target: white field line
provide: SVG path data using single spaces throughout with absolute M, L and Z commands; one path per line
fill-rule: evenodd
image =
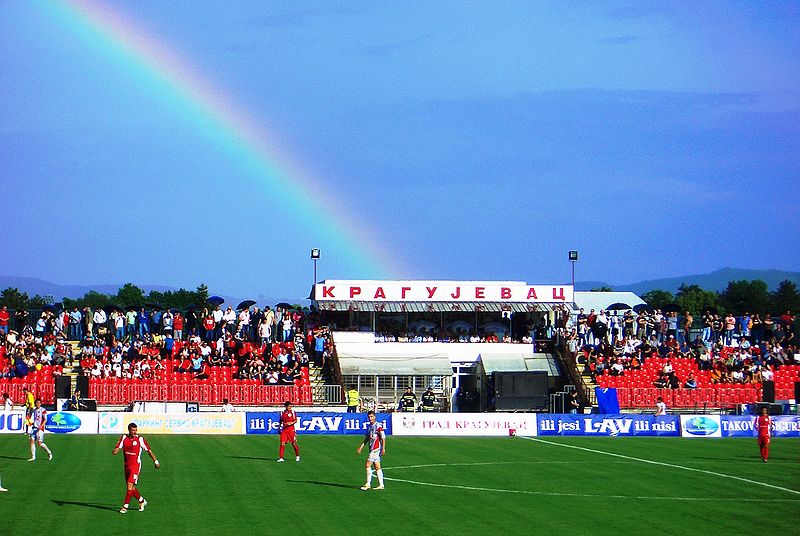
M 744 502 L 764 503 L 777 502 L 787 502 L 791 503 L 800 502 L 798 499 L 763 499 L 741 498 L 722 498 L 716 497 L 712 498 L 649 496 L 633 496 L 579 493 L 551 492 L 516 490 L 447 484 L 443 484 L 396 478 L 385 476 L 385 480 L 400 482 L 424 486 L 475 491 L 543 496 L 551 496 L 585 498 L 658 500 L 685 501 Z M 436 466 L 455 465 L 466 465 L 464 464 L 436 464 Z M 494 463 L 488 462 L 481 465 L 489 465 Z
M 518 436 L 522 439 L 543 443 L 549 445 L 575 449 L 598 454 L 655 465 L 679 469 L 735 480 L 786 492 L 791 494 L 800 495 L 800 491 L 771 484 L 741 477 L 712 471 L 663 462 L 645 459 L 604 451 L 583 447 L 548 441 L 532 437 Z

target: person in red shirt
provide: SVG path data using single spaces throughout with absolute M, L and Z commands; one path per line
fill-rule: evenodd
M 142 451 L 147 452 L 153 461 L 156 469 L 160 469 L 160 464 L 146 440 L 137 434 L 137 425 L 131 422 L 128 426 L 128 434 L 122 436 L 116 446 L 112 451 L 112 455 L 116 455 L 121 449 L 124 456 L 124 471 L 127 488 L 123 505 L 120 511 L 121 515 L 127 513 L 129 503 L 131 498 L 136 498 L 139 503 L 139 511 L 143 511 L 148 503 L 146 499 L 142 497 L 136 487 L 138 483 L 139 474 L 141 470 L 141 455 Z
M 3 306 L 0 309 L 0 330 L 7 335 L 9 330 L 8 324 L 10 317 L 10 315 L 8 311 L 7 306 Z
M 771 435 L 771 430 L 773 426 L 771 418 L 768 414 L 767 407 L 762 407 L 760 415 L 757 416 L 755 424 L 758 435 L 758 443 L 762 459 L 765 464 L 768 460 L 769 454 L 769 447 Z
M 293 410 L 291 401 L 285 401 L 285 409 L 280 416 L 280 437 L 279 458 L 276 462 L 284 462 L 285 443 L 291 443 L 294 449 L 296 456 L 296 462 L 300 462 L 300 453 L 294 426 L 297 422 L 297 415 Z

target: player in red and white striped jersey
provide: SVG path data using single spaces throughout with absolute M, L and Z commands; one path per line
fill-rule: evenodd
M 119 513 L 126 514 L 131 498 L 136 498 L 139 503 L 139 511 L 143 511 L 147 505 L 147 501 L 140 494 L 136 487 L 141 469 L 141 454 L 143 451 L 147 452 L 153 461 L 156 469 L 160 468 L 160 464 L 146 440 L 142 437 L 138 435 L 136 423 L 130 423 L 128 426 L 128 434 L 122 436 L 112 452 L 115 456 L 121 449 L 124 456 L 124 471 L 127 488 L 124 503 Z
M 385 453 L 385 434 L 383 425 L 377 422 L 375 412 L 371 410 L 368 413 L 369 424 L 368 423 L 364 439 L 358 448 L 357 453 L 361 453 L 363 446 L 367 445 L 369 448 L 369 455 L 365 465 L 367 477 L 366 482 L 361 488 L 361 490 L 369 490 L 371 487 L 371 483 L 373 475 L 373 465 L 377 475 L 379 485 L 373 489 L 380 490 L 384 490 L 384 481 L 383 472 L 381 468 L 381 458 Z

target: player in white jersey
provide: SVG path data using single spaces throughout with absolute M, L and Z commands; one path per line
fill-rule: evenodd
M 41 399 L 35 399 L 35 407 L 31 415 L 31 425 L 29 433 L 30 439 L 30 445 L 31 457 L 27 461 L 31 462 L 36 460 L 36 443 L 48 454 L 48 460 L 52 460 L 53 456 L 51 451 L 43 441 L 46 424 L 47 411 L 42 406 Z
M 370 410 L 368 414 L 369 423 L 367 427 L 364 439 L 358 448 L 356 453 L 360 454 L 365 445 L 369 445 L 369 454 L 365 465 L 366 471 L 366 482 L 360 489 L 365 491 L 371 489 L 371 483 L 373 475 L 373 465 L 377 475 L 379 485 L 373 489 L 380 490 L 384 490 L 384 481 L 383 472 L 381 468 L 381 458 L 385 453 L 385 434 L 383 425 L 376 421 L 376 415 L 374 411 Z

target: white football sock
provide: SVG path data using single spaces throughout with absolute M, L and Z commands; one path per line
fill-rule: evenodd
M 35 444 L 31 444 L 30 447 L 31 454 L 31 458 L 35 459 L 36 457 L 36 455 Z
M 384 482 L 383 473 L 382 469 L 378 469 L 377 472 L 377 474 L 378 482 L 380 486 L 384 486 Z
M 371 468 L 367 469 L 367 478 L 366 485 L 370 486 L 373 476 L 373 470 L 374 469 Z
M 50 450 L 45 443 L 41 443 L 41 446 L 48 455 L 49 456 L 53 455 L 52 454 Z

